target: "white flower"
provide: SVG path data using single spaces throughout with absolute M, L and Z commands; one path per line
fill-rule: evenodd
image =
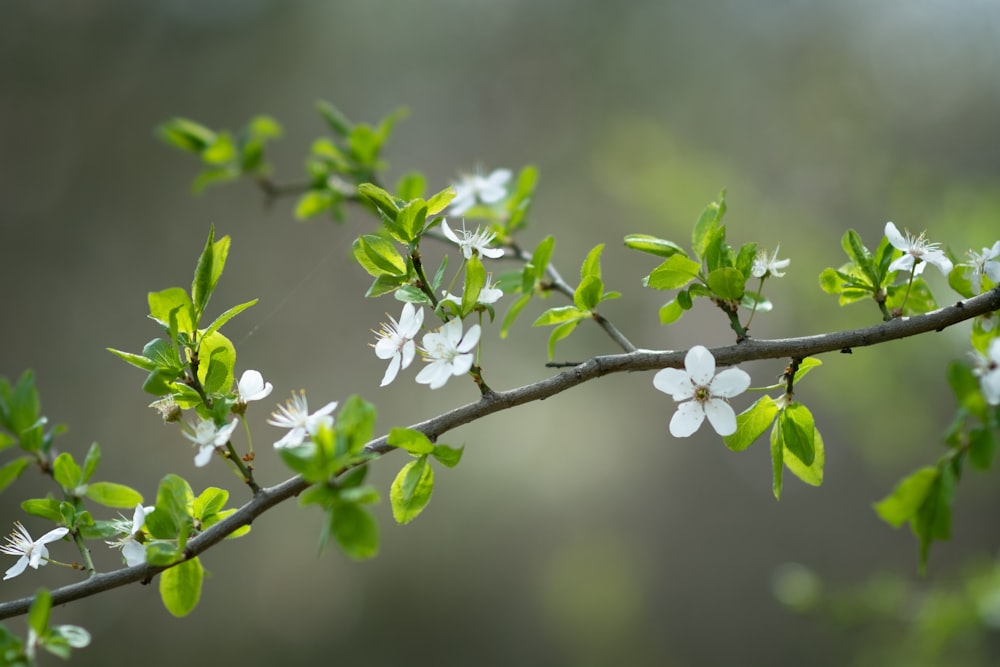
M 182 413 L 182 409 L 176 403 L 174 396 L 170 394 L 151 403 L 148 407 L 154 408 L 165 422 L 179 421 Z
M 328 428 L 333 427 L 334 419 L 330 414 L 338 405 L 337 401 L 330 402 L 313 414 L 309 414 L 307 401 L 303 390 L 298 395 L 292 394 L 292 398 L 283 406 L 278 405 L 278 411 L 274 412 L 267 423 L 281 428 L 286 428 L 290 431 L 274 444 L 275 449 L 299 445 L 304 441 L 307 435 L 311 436 L 316 434 L 322 426 Z
M 379 337 L 374 347 L 376 355 L 379 359 L 390 360 L 389 366 L 386 370 L 380 386 L 386 386 L 393 381 L 400 370 L 408 367 L 414 359 L 416 346 L 413 339 L 421 328 L 423 322 L 424 312 L 422 308 L 416 309 L 413 304 L 408 302 L 404 304 L 399 322 L 390 316 L 390 324 L 382 323 L 382 330 L 374 333 Z
M 422 340 L 421 352 L 429 363 L 415 378 L 418 383 L 429 385 L 432 390 L 444 386 L 450 377 L 463 375 L 471 369 L 474 358 L 472 351 L 478 343 L 481 332 L 480 325 L 474 324 L 463 336 L 461 320 L 455 318 L 444 324 L 438 331 L 425 334 Z
M 133 566 L 145 563 L 145 556 L 146 548 L 145 544 L 139 542 L 136 538 L 141 532 L 147 515 L 155 510 L 155 506 L 143 507 L 140 502 L 136 507 L 131 523 L 125 517 L 113 524 L 124 535 L 115 541 L 105 541 L 112 548 L 119 548 L 128 566 Z
M 477 201 L 486 204 L 493 204 L 499 202 L 507 196 L 506 183 L 510 180 L 511 171 L 507 169 L 497 169 L 485 177 L 478 173 L 463 176 L 459 182 L 452 184 L 457 194 L 450 206 L 451 212 L 456 215 L 461 215 L 476 205 Z
M 743 392 L 750 386 L 750 376 L 743 370 L 736 368 L 726 369 L 715 375 L 715 358 L 705 346 L 698 345 L 690 349 L 685 358 L 685 371 L 677 369 L 663 369 L 654 376 L 653 383 L 655 388 L 671 395 L 679 404 L 669 426 L 671 434 L 675 437 L 688 437 L 699 429 L 706 416 L 714 429 L 722 437 L 736 432 L 736 415 L 726 400 Z
M 261 373 L 255 370 L 247 370 L 241 376 L 237 384 L 237 389 L 238 401 L 244 404 L 265 398 L 272 392 L 273 386 L 270 382 L 265 383 Z
M 487 274 L 486 281 L 479 294 L 477 300 L 477 304 L 490 305 L 497 302 L 503 295 L 503 291 L 495 287 L 492 281 L 492 274 Z M 460 295 L 454 295 L 444 290 L 442 300 L 451 302 L 461 306 L 462 299 Z
M 200 421 L 193 429 L 189 427 L 183 431 L 184 436 L 199 446 L 199 450 L 195 457 L 195 466 L 200 467 L 207 465 L 215 448 L 225 445 L 229 440 L 233 431 L 239 423 L 239 418 L 234 418 L 233 422 L 218 428 L 211 419 Z
M 985 275 L 995 284 L 1000 283 L 1000 261 L 995 261 L 1000 254 L 1000 241 L 998 241 L 990 248 L 983 248 L 982 253 L 975 253 L 969 250 L 970 260 L 970 265 L 972 269 L 970 280 L 972 286 L 973 292 L 977 294 L 980 292 L 982 283 L 982 276 Z
M 918 237 L 913 237 L 908 233 L 902 235 L 892 221 L 885 224 L 885 234 L 891 245 L 904 253 L 901 257 L 893 261 L 888 267 L 889 271 L 903 270 L 908 272 L 912 270 L 914 276 L 922 273 L 926 263 L 934 264 L 947 276 L 953 268 L 952 263 L 940 248 L 940 244 L 928 242 L 922 232 Z
M 48 532 L 37 540 L 33 540 L 29 534 L 20 522 L 14 522 L 15 529 L 7 538 L 7 544 L 0 546 L 0 551 L 7 554 L 20 556 L 19 560 L 10 568 L 6 572 L 4 580 L 10 579 L 19 575 L 30 565 L 33 569 L 37 569 L 40 565 L 45 565 L 48 559 L 48 551 L 45 544 L 59 540 L 68 534 L 69 530 L 65 527 L 56 528 Z
M 459 245 L 466 260 L 470 259 L 475 252 L 485 257 L 496 258 L 502 257 L 504 253 L 503 249 L 489 247 L 489 243 L 497 236 L 487 230 L 482 231 L 477 227 L 476 231 L 471 233 L 466 230 L 463 223 L 463 228 L 459 231 L 460 237 L 451 229 L 445 219 L 442 223 L 443 234 L 451 241 Z
M 771 276 L 776 277 L 783 277 L 784 273 L 779 270 L 786 268 L 790 263 L 790 259 L 777 260 L 777 257 L 780 246 L 776 246 L 774 253 L 769 259 L 766 249 L 758 249 L 752 264 L 751 275 L 759 279 Z
M 977 368 L 973 370 L 980 379 L 981 390 L 986 401 L 989 405 L 1000 405 L 1000 338 L 994 338 L 990 343 L 985 357 L 977 354 Z

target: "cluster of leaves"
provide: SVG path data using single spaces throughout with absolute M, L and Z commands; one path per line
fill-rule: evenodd
M 914 277 L 912 283 L 894 284 L 897 271 L 889 271 L 890 264 L 901 254 L 884 236 L 874 254 L 864 245 L 858 233 L 850 228 L 842 237 L 841 245 L 849 260 L 838 268 L 826 268 L 820 274 L 819 283 L 822 290 L 829 294 L 837 296 L 841 306 L 872 298 L 879 307 L 886 322 L 895 316 L 930 312 L 938 306 L 926 281 L 919 277 Z
M 690 254 L 678 244 L 646 234 L 632 234 L 625 237 L 627 247 L 666 259 L 642 280 L 644 285 L 657 290 L 679 290 L 676 296 L 659 310 L 661 324 L 671 324 L 680 319 L 684 312 L 691 309 L 695 298 L 708 298 L 726 313 L 739 341 L 747 338 L 747 327 L 739 322 L 737 312 L 740 307 L 763 312 L 771 310 L 772 304 L 761 296 L 759 287 L 756 291 L 746 288 L 753 278 L 752 270 L 757 251 L 757 243 L 744 243 L 737 252 L 726 240 L 726 227 L 722 222 L 727 209 L 724 190 L 718 200 L 710 203 L 703 211 L 693 228 Z
M 73 625 L 50 625 L 50 618 L 52 599 L 48 590 L 41 588 L 36 592 L 28 614 L 29 635 L 26 643 L 0 624 L 0 665 L 15 667 L 27 667 L 34 664 L 38 647 L 65 660 L 71 656 L 72 649 L 87 647 L 91 640 L 90 634 L 83 628 Z

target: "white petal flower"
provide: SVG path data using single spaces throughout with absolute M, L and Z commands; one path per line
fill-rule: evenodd
M 926 263 L 934 264 L 947 276 L 953 268 L 952 263 L 940 248 L 940 244 L 928 242 L 923 233 L 916 237 L 911 236 L 908 231 L 904 234 L 899 231 L 892 221 L 885 224 L 885 235 L 892 246 L 902 251 L 904 254 L 889 265 L 888 270 L 893 271 L 901 270 L 909 272 L 912 270 L 914 275 L 922 274 Z
M 10 568 L 6 571 L 4 580 L 10 579 L 19 575 L 29 566 L 36 570 L 40 565 L 45 565 L 48 559 L 48 551 L 45 544 L 59 540 L 68 534 L 69 530 L 65 527 L 56 528 L 48 532 L 37 540 L 32 540 L 30 535 L 20 522 L 14 522 L 15 529 L 7 538 L 7 544 L 0 546 L 0 551 L 10 555 L 20 556 L 19 560 Z
M 272 392 L 273 386 L 270 382 L 265 383 L 260 372 L 253 370 L 247 370 L 241 376 L 237 384 L 237 389 L 238 401 L 244 404 L 265 398 Z
M 333 426 L 334 419 L 330 414 L 339 404 L 334 400 L 310 415 L 304 391 L 300 391 L 298 395 L 293 394 L 291 399 L 277 409 L 266 422 L 277 427 L 289 429 L 288 433 L 273 444 L 275 448 L 280 448 L 300 445 L 307 436 L 313 436 L 323 427 L 329 428 Z
M 752 264 L 751 275 L 757 278 L 765 278 L 770 276 L 777 277 L 783 277 L 784 273 L 780 270 L 786 268 L 790 263 L 790 259 L 777 260 L 777 256 L 781 246 L 776 246 L 774 252 L 769 259 L 766 249 L 758 249 Z
M 990 343 L 985 357 L 977 354 L 977 367 L 973 370 L 979 378 L 982 392 L 987 403 L 992 406 L 1000 405 L 1000 338 L 994 338 Z
M 142 532 L 146 516 L 155 510 L 154 506 L 143 507 L 141 503 L 137 505 L 131 522 L 124 518 L 114 523 L 115 527 L 124 535 L 117 540 L 105 542 L 112 548 L 119 548 L 128 566 L 133 566 L 145 563 L 146 546 L 135 538 Z
M 183 435 L 200 447 L 195 457 L 195 466 L 200 467 L 207 465 L 215 448 L 223 446 L 227 443 L 239 422 L 239 418 L 235 418 L 232 422 L 218 428 L 212 420 L 201 420 L 195 427 L 189 427 L 183 431 Z
M 743 392 L 750 386 L 750 376 L 743 370 L 736 368 L 727 369 L 715 374 L 715 358 L 707 348 L 699 345 L 690 349 L 685 358 L 685 370 L 673 369 L 663 369 L 654 376 L 653 383 L 655 388 L 672 396 L 679 404 L 669 426 L 671 434 L 675 437 L 688 437 L 699 429 L 706 416 L 714 429 L 722 437 L 736 432 L 736 415 L 726 400 Z
M 983 248 L 982 253 L 975 253 L 969 250 L 970 260 L 970 265 L 972 269 L 970 280 L 972 287 L 974 293 L 978 294 L 981 290 L 983 274 L 985 275 L 995 284 L 1000 284 L 1000 262 L 996 258 L 1000 257 L 1000 241 L 998 241 L 990 248 Z
M 478 172 L 471 175 L 464 175 L 461 180 L 453 184 L 456 196 L 450 205 L 450 211 L 456 215 L 461 215 L 476 205 L 477 201 L 486 204 L 494 204 L 506 198 L 507 194 L 506 183 L 511 179 L 511 171 L 507 169 L 497 169 L 484 177 Z
M 404 305 L 399 321 L 389 317 L 391 324 L 382 323 L 382 330 L 374 333 L 379 337 L 374 347 L 377 358 L 391 360 L 385 373 L 380 386 L 385 386 L 392 382 L 400 370 L 408 367 L 414 359 L 416 346 L 413 339 L 419 331 L 423 322 L 424 312 L 422 308 L 416 309 L 413 304 L 408 302 Z
M 504 255 L 504 249 L 488 247 L 496 235 L 486 230 L 481 231 L 477 226 L 476 232 L 469 232 L 465 229 L 463 221 L 463 228 L 457 233 L 451 229 L 445 219 L 442 223 L 442 229 L 446 238 L 459 245 L 466 260 L 471 259 L 474 253 L 491 258 L 498 258 Z
M 461 320 L 455 318 L 444 324 L 438 331 L 425 334 L 422 340 L 421 352 L 430 363 L 417 374 L 416 381 L 422 384 L 428 384 L 432 390 L 444 386 L 450 377 L 463 375 L 471 369 L 474 359 L 472 351 L 478 343 L 481 333 L 480 325 L 474 324 L 463 336 Z

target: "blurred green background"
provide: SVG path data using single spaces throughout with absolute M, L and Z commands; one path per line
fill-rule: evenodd
M 766 287 L 777 309 L 754 320 L 756 337 L 786 337 L 876 323 L 874 304 L 841 309 L 817 287 L 819 271 L 844 262 L 838 239 L 852 227 L 874 248 L 887 219 L 946 243 L 957 255 L 992 244 L 999 236 L 1000 5 L 987 0 L 852 2 L 506 1 L 460 0 L 395 1 L 162 0 L 157 2 L 15 0 L 0 7 L 0 278 L 3 289 L 0 373 L 11 378 L 35 368 L 46 415 L 71 427 L 60 446 L 80 456 L 95 439 L 106 452 L 100 478 L 127 482 L 151 497 L 165 472 L 181 473 L 196 488 L 225 485 L 239 501 L 246 493 L 219 463 L 195 470 L 191 447 L 146 406 L 141 374 L 104 351 L 107 346 L 137 351 L 159 332 L 145 317 L 147 291 L 187 284 L 210 224 L 234 243 L 212 312 L 259 296 L 261 303 L 226 327 L 239 353 L 238 369 L 257 368 L 275 385 L 274 402 L 304 388 L 315 406 L 358 392 L 379 405 L 381 430 L 426 418 L 475 398 L 472 384 L 455 382 L 435 393 L 412 383 L 412 368 L 386 390 L 377 388 L 385 366 L 367 346 L 393 300 L 365 301 L 369 277 L 349 260 L 350 243 L 371 221 L 356 211 L 345 224 L 294 222 L 291 199 L 265 208 L 259 191 L 246 182 L 190 196 L 197 161 L 156 141 L 153 126 L 176 114 L 234 130 L 258 112 L 275 116 L 287 133 L 270 151 L 278 182 L 300 181 L 307 147 L 326 130 L 312 104 L 329 98 L 355 120 L 374 121 L 403 104 L 412 110 L 389 145 L 390 182 L 409 169 L 423 169 L 434 191 L 474 167 L 538 165 L 542 178 L 524 246 L 556 234 L 555 264 L 570 278 L 591 246 L 605 242 L 605 282 L 626 295 L 601 310 L 641 347 L 677 349 L 732 340 L 723 317 L 702 304 L 673 329 L 659 327 L 656 309 L 670 297 L 642 290 L 638 282 L 657 262 L 622 247 L 625 233 L 648 232 L 685 244 L 700 209 L 727 187 L 731 242 L 755 241 L 793 260 L 786 277 Z M 993 635 L 949 636 L 916 659 L 894 655 L 911 637 L 890 622 L 857 632 L 827 614 L 793 615 L 772 593 L 773 576 L 799 562 L 823 579 L 826 591 L 850 590 L 869 581 L 892 581 L 903 616 L 916 616 L 931 590 L 995 555 L 997 494 L 990 474 L 969 473 L 959 488 L 953 542 L 934 546 L 928 579 L 917 579 L 915 539 L 880 523 L 869 506 L 907 472 L 936 458 L 953 409 L 943 367 L 968 349 L 965 326 L 938 334 L 827 358 L 796 393 L 813 410 L 827 446 L 827 482 L 818 490 L 789 479 L 780 504 L 771 496 L 769 452 L 761 442 L 742 455 L 728 452 L 707 428 L 688 441 L 668 437 L 672 401 L 652 389 L 651 374 L 615 376 L 452 432 L 442 441 L 468 447 L 458 470 L 439 470 L 433 503 L 414 524 L 398 528 L 382 503 L 383 551 L 372 563 L 353 563 L 334 550 L 316 557 L 320 514 L 286 505 L 261 517 L 249 538 L 223 544 L 203 559 L 210 575 L 200 608 L 181 621 L 167 615 L 153 586 L 122 589 L 55 610 L 54 622 L 84 624 L 95 637 L 73 664 L 232 664 L 697 665 L 995 664 L 1000 654 Z M 531 310 L 504 342 L 486 333 L 484 365 L 492 386 L 507 389 L 545 376 L 545 331 L 530 330 Z M 268 445 L 278 432 L 264 423 L 271 399 L 253 415 L 259 479 L 269 485 L 287 477 Z M 51 567 L 0 584 L 4 600 L 77 579 L 75 573 Z M 596 327 L 583 327 L 557 351 L 566 360 L 616 351 Z M 48 488 L 30 474 L 8 490 L 0 505 L 3 526 L 25 518 L 16 502 Z M 373 467 L 384 492 L 405 458 L 395 453 Z M 749 365 L 757 386 L 782 373 L 783 362 Z M 878 612 L 878 591 L 843 613 L 856 620 Z M 988 616 L 960 596 L 954 606 L 976 625 Z M 950 299 L 942 277 L 928 276 L 942 303 Z M 117 555 L 98 550 L 99 567 L 117 567 Z M 30 516 L 25 522 L 34 535 L 48 529 Z

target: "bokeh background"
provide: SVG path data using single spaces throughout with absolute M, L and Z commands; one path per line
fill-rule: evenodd
M 436 393 L 412 383 L 413 369 L 385 390 L 377 388 L 385 366 L 369 349 L 372 328 L 399 309 L 391 299 L 366 301 L 369 277 L 349 260 L 350 243 L 371 221 L 356 211 L 344 223 L 294 221 L 291 199 L 267 207 L 248 181 L 191 196 L 197 162 L 154 139 L 153 126 L 176 114 L 233 130 L 258 113 L 271 114 L 287 128 L 270 153 L 278 182 L 300 181 L 307 147 L 326 131 L 313 102 L 329 98 L 355 120 L 375 121 L 402 104 L 412 110 L 389 145 L 390 182 L 409 169 L 422 169 L 434 191 L 474 167 L 537 165 L 542 178 L 524 246 L 556 234 L 555 264 L 571 277 L 588 249 L 603 242 L 606 284 L 626 295 L 603 310 L 641 347 L 679 349 L 730 342 L 724 319 L 702 305 L 674 328 L 659 327 L 656 310 L 668 297 L 639 287 L 655 260 L 623 249 L 625 233 L 647 232 L 685 243 L 701 208 L 727 187 L 729 238 L 774 247 L 793 260 L 785 278 L 767 285 L 776 310 L 754 321 L 758 338 L 801 335 L 875 323 L 879 312 L 867 303 L 843 309 L 818 289 L 817 274 L 844 261 L 838 239 L 852 227 L 874 248 L 887 219 L 946 243 L 958 254 L 992 244 L 999 235 L 1000 4 L 986 0 L 891 0 L 883 2 L 466 0 L 298 2 L 271 0 L 163 0 L 156 2 L 15 0 L 0 7 L 0 375 L 35 369 L 46 415 L 71 427 L 59 445 L 79 456 L 96 440 L 106 456 L 97 477 L 130 483 L 152 499 L 160 476 L 175 471 L 199 489 L 219 484 L 241 502 L 247 494 L 220 463 L 196 470 L 186 441 L 148 408 L 140 373 L 103 351 L 108 346 L 137 351 L 159 332 L 145 317 L 146 292 L 187 284 L 210 224 L 234 242 L 213 310 L 258 297 L 261 303 L 228 325 L 242 368 L 259 368 L 275 386 L 274 402 L 304 388 L 315 406 L 357 392 L 380 406 L 379 430 L 427 418 L 475 397 L 472 385 L 455 381 Z M 906 473 L 941 454 L 940 436 L 954 411 L 942 370 L 968 348 L 965 326 L 825 360 L 797 392 L 815 414 L 827 447 L 827 480 L 819 490 L 788 479 L 781 503 L 773 501 L 767 445 L 734 455 L 708 430 L 681 442 L 666 433 L 672 402 L 651 387 L 651 373 L 610 377 L 447 434 L 443 442 L 468 447 L 458 470 L 439 470 L 434 500 L 417 522 L 400 528 L 381 504 L 382 553 L 370 563 L 353 563 L 334 549 L 317 556 L 320 513 L 286 505 L 261 517 L 249 537 L 219 546 L 203 559 L 210 574 L 200 607 L 179 621 L 162 609 L 155 586 L 132 586 L 55 610 L 55 622 L 84 624 L 95 636 L 74 664 L 231 664 L 676 665 L 996 664 L 998 646 L 990 633 L 949 635 L 916 658 L 899 658 L 899 647 L 912 640 L 903 622 L 869 622 L 887 598 L 912 617 L 938 585 L 963 591 L 963 574 L 992 560 L 998 541 L 994 476 L 970 472 L 959 487 L 953 542 L 934 546 L 928 578 L 917 578 L 915 540 L 880 523 L 870 508 Z M 545 332 L 530 329 L 533 309 L 502 343 L 493 328 L 485 336 L 485 364 L 492 386 L 507 389 L 545 376 Z M 797 563 L 822 579 L 825 599 L 881 587 L 831 611 L 795 614 L 775 598 L 773 580 Z M 252 414 L 260 480 L 270 485 L 288 476 L 270 450 L 270 401 Z M 2 524 L 23 519 L 35 535 L 48 528 L 16 506 L 20 498 L 49 491 L 43 479 L 27 474 L 0 501 Z M 76 574 L 52 566 L 0 584 L 3 600 L 74 580 Z M 558 349 L 566 360 L 616 351 L 596 328 L 582 328 Z M 385 491 L 405 457 L 394 453 L 374 466 L 373 479 Z M 782 362 L 750 365 L 757 386 L 781 374 Z M 956 593 L 955 617 L 988 616 Z M 117 555 L 97 550 L 98 565 L 113 569 Z M 948 301 L 944 280 L 930 271 L 931 286 Z M 52 556 L 72 558 L 60 543 Z

